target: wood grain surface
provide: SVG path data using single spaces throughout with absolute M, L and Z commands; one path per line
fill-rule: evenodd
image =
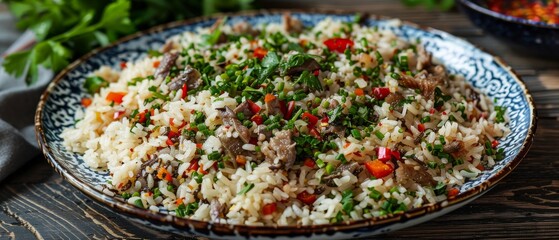
M 517 239 L 559 239 L 559 61 L 539 58 L 513 49 L 475 27 L 458 11 L 447 12 L 429 11 L 423 8 L 404 8 L 399 1 L 384 0 L 380 1 L 354 0 L 349 1 L 319 0 L 296 1 L 292 0 L 257 1 L 261 7 L 274 8 L 294 8 L 339 9 L 352 10 L 395 17 L 442 30 L 463 38 L 501 57 L 516 70 L 527 84 L 536 102 L 539 118 L 538 127 L 534 143 L 527 156 L 513 172 L 486 194 L 473 202 L 453 212 L 425 223 L 382 236 L 387 239 L 409 238 L 446 239 L 462 238 L 471 239 L 504 238 Z M 90 199 L 62 179 L 51 168 L 43 157 L 40 156 L 31 161 L 0 184 L 0 239 L 107 239 L 122 238 L 126 239 L 157 238 L 180 239 L 181 237 L 137 225 Z M 0 21 L 5 15 L 5 9 L 0 6 Z M 14 27 L 0 25 L 0 32 Z M 0 41 L 1 48 L 5 49 L 5 41 Z

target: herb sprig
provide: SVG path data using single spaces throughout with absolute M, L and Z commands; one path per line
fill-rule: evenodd
M 38 80 L 38 68 L 42 66 L 55 72 L 59 71 L 68 65 L 70 61 L 88 52 L 95 47 L 107 45 L 123 36 L 155 25 L 196 16 L 203 14 L 207 15 L 220 11 L 235 11 L 250 8 L 251 0 L 233 0 L 193 1 L 171 0 L 166 1 L 150 0 L 108 0 L 84 1 L 62 0 L 58 1 L 46 0 L 3 0 L 17 19 L 17 27 L 21 29 L 29 29 L 34 32 L 37 42 L 31 49 L 13 53 L 7 56 L 3 64 L 5 71 L 16 77 L 23 77 L 28 84 L 32 84 Z

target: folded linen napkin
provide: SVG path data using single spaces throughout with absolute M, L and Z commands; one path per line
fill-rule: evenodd
M 39 81 L 28 87 L 23 79 L 17 79 L 7 74 L 1 66 L 0 68 L 0 182 L 28 161 L 39 154 L 34 129 L 34 115 L 40 96 L 54 75 L 51 71 L 39 68 Z M 34 41 L 34 36 L 32 32 L 28 31 L 20 36 L 5 53 L 10 53 L 32 45 Z M 0 21 L 0 27 L 13 23 L 3 17 Z M 3 63 L 5 54 L 0 57 L 0 65 Z

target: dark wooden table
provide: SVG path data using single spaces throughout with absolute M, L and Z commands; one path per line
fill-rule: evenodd
M 380 1 L 366 0 L 339 1 L 331 0 L 314 0 L 298 1 L 274 0 L 265 2 L 264 7 L 285 8 L 299 8 L 340 9 L 362 11 L 399 18 L 440 29 L 465 39 L 501 57 L 515 69 L 527 84 L 535 100 L 539 115 L 537 134 L 533 145 L 527 156 L 515 170 L 488 193 L 466 206 L 446 215 L 419 225 L 382 236 L 382 238 L 431 238 L 438 239 L 461 238 L 487 238 L 502 237 L 522 239 L 532 238 L 543 239 L 559 239 L 559 61 L 542 59 L 525 55 L 514 50 L 475 27 L 458 11 L 449 12 L 429 11 L 422 8 L 405 8 L 397 1 L 384 0 Z M 17 238 L 22 239 L 43 238 L 47 239 L 120 238 L 180 238 L 167 233 L 149 229 L 132 223 L 114 212 L 108 210 L 90 199 L 66 182 L 50 167 L 41 155 L 0 183 L 0 238 Z M 0 32 L 14 27 L 1 26 Z M 6 43 L 4 39 L 0 37 L 3 50 Z M 5 17 L 5 9 L 0 17 Z

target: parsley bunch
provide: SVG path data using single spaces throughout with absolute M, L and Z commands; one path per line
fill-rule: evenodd
M 56 72 L 67 66 L 69 62 L 99 46 L 107 45 L 121 37 L 142 29 L 167 22 L 178 20 L 219 11 L 234 11 L 249 8 L 252 0 L 207 0 L 203 1 L 191 0 L 186 1 L 180 0 L 161 1 L 157 0 L 102 0 L 90 1 L 68 0 L 0 0 L 6 3 L 13 14 L 18 20 L 17 27 L 21 29 L 30 29 L 35 33 L 37 42 L 31 49 L 10 54 L 3 63 L 6 72 L 16 77 L 24 76 L 27 83 L 31 84 L 37 81 L 39 65 Z

